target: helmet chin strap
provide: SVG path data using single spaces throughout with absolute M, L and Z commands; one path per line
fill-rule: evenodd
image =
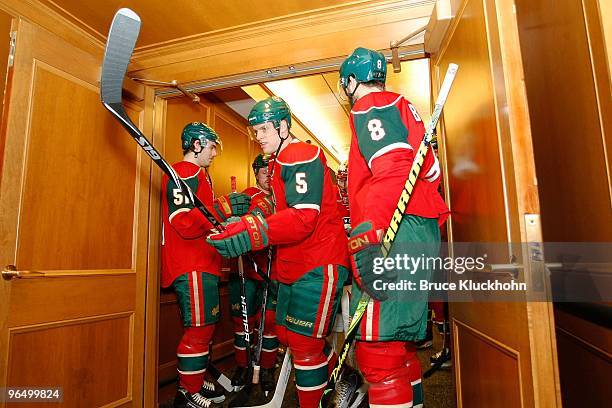
M 352 92 L 348 93 L 346 88 L 345 91 L 349 100 L 351 107 L 353 106 L 355 102 L 354 97 L 355 93 L 360 85 L 361 85 L 361 83 L 355 80 L 357 84 Z
M 200 143 L 200 150 L 196 152 L 194 148 L 194 144 L 196 140 L 199 140 L 199 139 L 193 139 L 190 148 L 190 152 L 191 150 L 194 154 L 194 158 L 198 158 L 198 154 L 202 153 L 202 152 L 206 146 L 207 145 L 202 146 L 202 143 L 200 139 Z M 208 143 L 208 142 L 209 141 L 205 142 Z

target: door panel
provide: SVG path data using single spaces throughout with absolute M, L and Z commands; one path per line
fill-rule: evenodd
M 459 0 L 454 2 L 456 16 L 438 54 L 432 56 L 433 75 L 439 85 L 450 61 L 461 66 L 444 110 L 442 150 L 445 161 L 446 191 L 452 213 L 448 233 L 451 243 L 465 242 L 498 243 L 503 250 L 486 260 L 490 263 L 506 263 L 515 262 L 524 266 L 519 275 L 520 282 L 532 282 L 532 275 L 541 262 L 525 251 L 520 242 L 541 242 L 539 207 L 527 103 L 522 76 L 522 66 L 515 15 L 512 0 Z M 560 406 L 552 308 L 548 302 L 451 302 L 450 311 L 452 324 L 458 406 L 524 406 Z M 498 279 L 499 275 L 480 273 L 478 279 Z
M 33 76 L 31 108 L 28 117 L 30 123 L 24 191 L 19 229 L 18 265 L 25 269 L 130 269 L 132 262 L 132 233 L 136 170 L 136 151 L 133 141 L 126 137 L 120 137 L 120 126 L 100 110 L 98 89 L 74 76 L 36 60 Z M 49 104 L 50 95 L 66 98 L 66 103 Z M 119 137 L 100 137 L 91 131 L 100 130 Z M 117 214 L 122 214 L 121 222 L 108 223 Z M 75 120 L 75 114 L 81 117 L 89 120 Z M 41 184 L 41 174 L 45 180 Z M 131 111 L 133 118 L 137 114 Z
M 98 88 L 100 60 L 69 45 L 54 35 L 19 19 L 14 25 L 17 35 L 16 52 L 8 89 L 3 168 L 0 190 L 0 265 L 14 265 L 21 277 L 0 280 L 0 383 L 10 386 L 37 386 L 62 387 L 64 407 L 142 406 L 144 293 L 145 284 L 150 162 L 100 104 Z M 142 107 L 127 103 L 127 112 L 136 123 L 140 123 Z
M 458 342 L 456 359 L 462 369 L 458 371 L 458 375 L 466 371 L 477 371 L 490 381 L 473 381 L 470 377 L 461 382 L 461 399 L 464 406 L 471 406 L 494 407 L 499 408 L 504 407 L 513 408 L 521 406 L 521 392 L 519 356 L 517 351 L 496 342 L 490 337 L 479 331 L 461 324 L 455 320 L 455 329 Z M 505 381 L 495 381 L 502 377 Z

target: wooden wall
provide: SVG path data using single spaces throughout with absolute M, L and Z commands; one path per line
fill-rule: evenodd
M 609 73 L 601 25 L 595 0 L 572 0 L 560 2 L 552 0 L 518 0 L 516 3 L 532 132 L 542 216 L 543 235 L 546 241 L 612 242 L 612 190 L 610 167 L 612 152 L 612 105 Z
M 531 260 L 522 253 L 518 242 L 539 241 L 539 208 L 527 108 L 522 80 L 521 57 L 512 0 L 452 0 L 454 18 L 438 52 L 431 56 L 434 91 L 439 88 L 449 63 L 458 63 L 459 70 L 445 106 L 440 146 L 447 198 L 451 211 L 448 233 L 451 244 L 466 242 L 488 243 L 495 242 L 508 249 L 488 256 L 486 263 L 508 263 L 511 259 L 526 266 L 520 275 L 529 282 L 532 267 Z M 557 406 L 560 399 L 556 391 L 556 357 L 551 338 L 554 334 L 551 304 L 541 303 L 488 301 L 452 302 L 454 294 L 449 293 L 454 351 L 454 366 L 458 406 L 512 407 L 517 406 Z M 493 272 L 473 275 L 474 280 L 503 279 L 502 275 Z M 452 274 L 451 280 L 457 280 L 457 275 Z
M 600 407 L 607 406 L 612 396 L 612 390 L 609 383 L 612 376 L 612 314 L 609 307 L 603 305 L 585 304 L 575 305 L 574 304 L 560 305 L 555 310 L 556 330 L 563 403 L 564 407 Z
M 608 1 L 599 2 L 601 10 L 595 0 L 570 0 L 561 2 L 549 0 L 518 0 L 516 4 L 525 77 L 525 83 L 528 99 L 541 207 L 543 236 L 546 241 L 612 242 L 612 189 L 610 169 L 612 126 L 612 106 L 610 82 L 610 54 L 606 55 L 605 34 L 610 35 L 611 11 Z M 590 321 L 589 312 L 574 314 L 573 310 L 580 305 L 555 305 L 557 340 L 562 399 L 565 406 L 599 406 L 610 399 L 610 390 L 603 384 L 597 385 L 601 378 L 609 378 L 612 367 L 609 348 L 612 344 L 612 331 L 596 321 Z M 555 270 L 553 274 L 563 275 L 564 271 Z M 609 51 L 611 38 L 607 38 Z M 592 279 L 585 274 L 583 279 Z
M 8 72 L 7 67 L 9 53 L 10 43 L 9 39 L 10 35 L 12 20 L 12 16 L 0 10 L 0 38 L 4 38 L 4 41 L 0 41 L 0 158 L 3 157 L 4 147 L 4 138 L 6 132 L 2 129 L 6 121 L 4 109 L 5 90 Z M 0 175 L 2 174 L 3 162 L 4 161 L 0 160 Z
M 148 226 L 150 161 L 100 103 L 98 85 L 100 64 L 96 57 L 68 43 L 61 38 L 20 18 L 16 18 L 17 46 L 5 104 L 6 124 L 3 128 L 3 167 L 0 187 L 0 265 L 14 265 L 23 277 L 0 281 L 0 384 L 12 386 L 40 386 L 45 384 L 63 387 L 65 406 L 139 405 L 142 399 L 144 332 L 144 292 L 147 274 L 147 230 Z M 126 111 L 139 126 L 143 126 L 143 108 L 141 104 L 127 102 Z

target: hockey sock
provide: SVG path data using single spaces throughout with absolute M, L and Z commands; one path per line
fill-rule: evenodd
M 243 321 L 241 317 L 232 317 L 234 328 L 234 339 L 235 359 L 238 366 L 247 367 L 247 361 L 246 342 Z M 253 317 L 249 317 L 250 338 L 249 338 L 251 346 L 254 343 L 253 329 L 255 320 Z
M 336 362 L 338 359 L 338 355 L 334 349 L 329 343 L 325 342 L 324 350 L 324 354 L 328 362 L 328 378 L 335 366 Z
M 279 340 L 276 334 L 275 325 L 275 310 L 267 310 L 264 328 L 260 364 L 262 368 L 272 368 L 275 366 L 279 344 Z
M 423 405 L 424 399 L 422 383 L 420 362 L 417 356 L 415 347 L 413 343 L 406 343 L 407 357 L 406 365 L 408 368 L 408 374 L 413 393 L 413 404 L 414 408 L 421 408 Z
M 202 386 L 209 357 L 209 345 L 216 325 L 208 325 L 201 327 L 185 327 L 183 336 L 177 348 L 178 368 L 180 386 L 184 388 L 191 393 L 195 393 L 199 391 Z
M 356 358 L 361 371 L 364 377 L 370 385 L 368 393 L 370 406 L 378 408 L 390 407 L 397 408 L 408 408 L 413 406 L 413 394 L 409 379 L 409 370 L 406 364 L 407 358 L 407 353 L 404 342 L 370 342 L 358 341 L 356 347 Z
M 289 346 L 293 355 L 294 366 L 296 370 L 295 377 L 298 394 L 299 404 L 301 408 L 313 408 L 317 407 L 327 382 L 328 374 L 328 356 L 324 354 L 325 340 L 311 337 L 295 333 L 291 331 L 287 331 Z

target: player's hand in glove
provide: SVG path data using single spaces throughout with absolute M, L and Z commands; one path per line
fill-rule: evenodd
M 370 221 L 364 221 L 355 227 L 351 232 L 348 243 L 352 269 L 357 283 L 370 297 L 380 301 L 385 301 L 388 297 L 382 290 L 376 290 L 373 283 L 378 280 L 385 282 L 389 281 L 389 277 L 385 275 L 385 271 L 381 274 L 374 274 L 373 267 L 375 258 L 382 258 L 382 253 L 380 243 L 382 236 L 382 230 L 376 231 Z
M 219 233 L 213 234 L 207 238 L 207 242 L 214 247 L 224 258 L 231 258 L 240 256 L 248 252 L 260 250 L 268 246 L 268 237 L 267 233 L 268 227 L 265 219 L 259 217 L 251 214 L 247 214 L 239 218 L 235 217 L 230 218 L 225 225 L 225 230 Z
M 265 218 L 273 214 L 273 204 L 269 198 L 262 196 L 256 196 L 251 202 L 251 208 L 250 213 Z
M 249 195 L 241 193 L 231 193 L 228 195 L 219 197 L 215 201 L 213 205 L 216 212 L 222 221 L 225 221 L 233 216 L 240 217 L 248 212 L 251 202 L 251 198 Z

